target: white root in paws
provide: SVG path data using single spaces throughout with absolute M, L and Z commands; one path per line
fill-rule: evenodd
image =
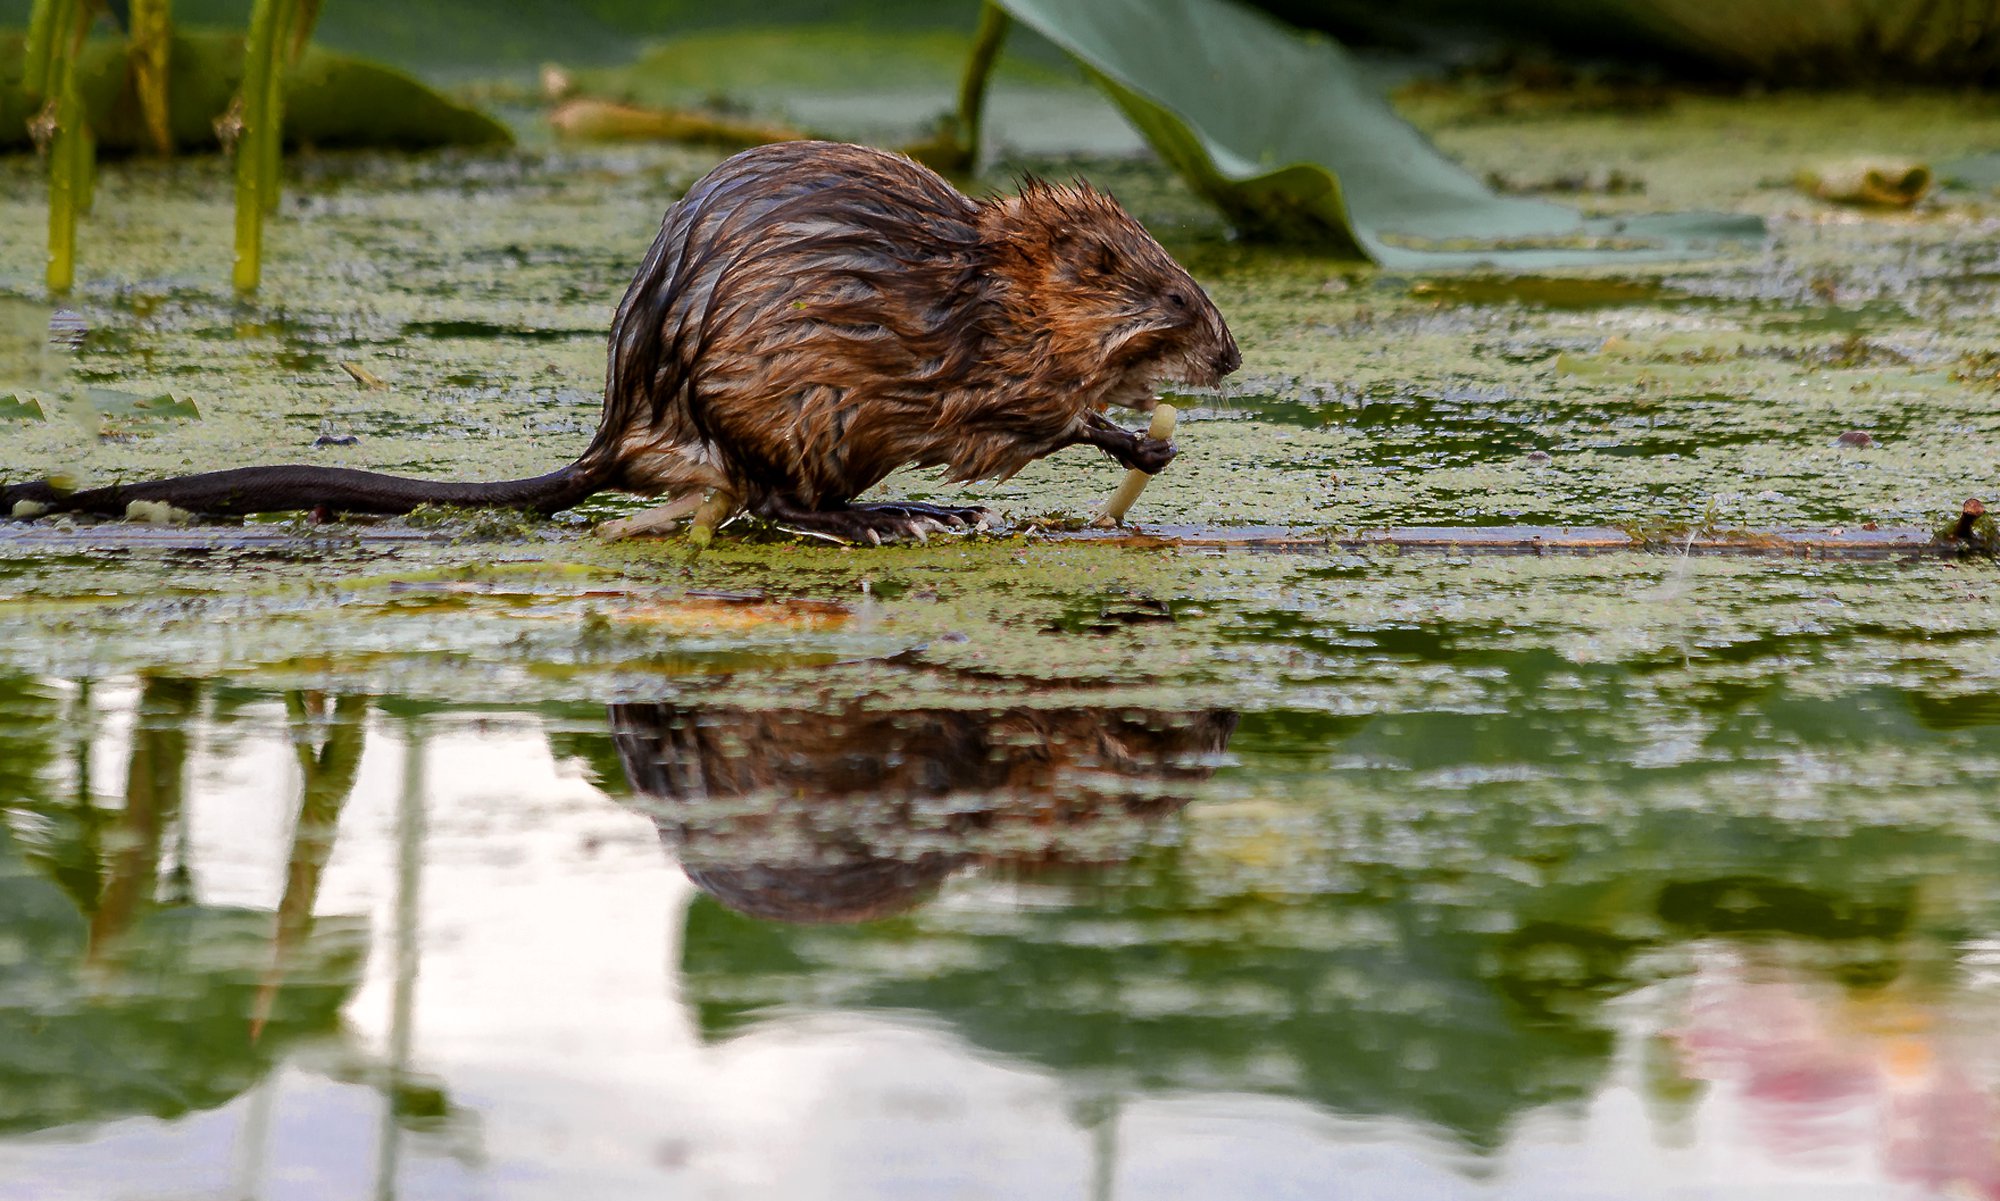
M 1153 476 L 1135 468 L 1128 471 L 1118 487 L 1089 523 L 1092 528 L 1112 528 L 1120 524 Z M 1154 409 L 1147 436 L 1153 440 L 1164 441 L 1172 437 L 1177 417 L 1176 407 L 1160 402 Z

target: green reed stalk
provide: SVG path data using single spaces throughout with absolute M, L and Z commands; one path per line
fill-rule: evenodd
M 321 8 L 321 0 L 296 0 L 289 24 L 290 45 L 288 52 L 288 64 L 296 66 L 307 47 Z
M 262 173 L 259 189 L 264 214 L 271 215 L 277 212 L 282 190 L 283 112 L 283 85 L 286 62 L 284 52 L 294 7 L 288 0 L 282 0 L 276 5 L 275 26 L 272 37 L 272 59 L 266 81 L 265 119 L 260 136 L 263 144 L 258 159 L 259 168 Z
M 67 16 L 73 0 L 35 0 L 30 19 L 23 84 L 26 97 L 30 102 L 43 99 L 50 94 L 49 80 L 58 42 L 57 27 Z
M 267 138 L 270 144 L 263 162 L 266 175 L 264 198 L 267 213 L 275 213 L 281 194 L 281 177 L 284 97 L 282 86 L 285 69 L 297 65 L 308 43 L 319 12 L 319 0 L 295 0 L 282 6 L 281 24 L 275 45 L 283 48 L 284 61 L 273 74 L 270 102 L 272 117 L 268 124 Z
M 46 146 L 50 168 L 48 250 L 45 280 L 51 293 L 67 293 L 74 284 L 76 227 L 79 214 L 88 210 L 92 197 L 95 143 L 87 122 L 77 84 L 76 62 L 92 12 L 91 0 L 54 0 L 35 9 L 26 82 L 31 98 L 48 98 L 40 115 L 32 122 Z
M 246 68 L 241 91 L 242 129 L 236 147 L 234 287 L 241 293 L 254 292 L 260 283 L 264 216 L 276 202 L 266 198 L 266 190 L 276 192 L 277 168 L 264 160 L 275 155 L 280 143 L 272 137 L 271 126 L 280 118 L 272 103 L 279 90 L 277 46 L 289 0 L 255 0 L 246 48 Z
M 77 118 L 76 137 L 78 143 L 72 163 L 78 215 L 90 215 L 94 208 L 95 186 L 97 179 L 97 145 L 94 130 L 90 125 L 79 98 L 76 111 Z
M 146 129 L 156 152 L 163 157 L 172 154 L 173 144 L 169 102 L 169 70 L 172 35 L 171 0 L 130 0 L 129 16 L 128 53 L 134 87 Z
M 302 56 L 319 12 L 319 0 L 255 0 L 246 50 L 246 69 L 241 93 L 242 129 L 237 143 L 235 288 L 241 293 L 254 292 L 260 283 L 264 217 L 277 211 L 282 189 L 284 71 Z
M 934 169 L 953 175 L 969 174 L 976 164 L 981 138 L 986 93 L 1012 20 L 1004 10 L 990 0 L 982 6 L 981 16 L 961 80 L 956 111 L 941 117 L 932 136 L 903 148 L 904 152 Z
M 984 104 L 990 80 L 1011 24 L 1009 14 L 989 0 L 983 7 L 980 21 L 961 81 L 956 131 L 966 153 L 966 171 L 977 161 L 982 132 Z

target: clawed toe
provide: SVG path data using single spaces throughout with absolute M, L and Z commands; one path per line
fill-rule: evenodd
M 776 497 L 763 503 L 758 510 L 760 515 L 793 532 L 853 544 L 880 546 L 887 542 L 908 541 L 927 543 L 933 533 L 967 532 L 991 528 L 994 518 L 988 510 L 980 507 L 952 508 L 905 501 L 883 502 L 816 510 Z
M 913 519 L 928 520 L 939 530 L 972 529 L 991 522 L 994 515 L 982 506 L 940 506 L 911 501 L 889 501 L 856 506 L 854 511 L 891 513 Z
M 960 533 L 989 528 L 994 515 L 982 507 L 955 507 L 937 506 L 916 502 L 896 501 L 854 506 L 847 515 L 865 524 L 883 538 L 894 540 L 914 540 L 920 544 L 927 543 L 933 533 Z
M 1141 437 L 1135 441 L 1132 451 L 1132 460 L 1129 465 L 1148 474 L 1157 474 L 1173 461 L 1179 451 L 1171 440 L 1154 439 L 1149 437 Z

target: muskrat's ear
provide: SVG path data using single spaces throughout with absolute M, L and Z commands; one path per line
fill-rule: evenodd
M 1117 274 L 1120 265 L 1118 254 L 1114 247 L 1102 239 L 1067 226 L 1061 226 L 1051 232 L 1050 245 L 1057 255 L 1080 275 L 1107 277 Z

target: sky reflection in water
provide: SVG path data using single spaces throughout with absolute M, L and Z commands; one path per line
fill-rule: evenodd
M 1476 802 L 1526 761 L 1475 751 L 1497 782 L 1410 789 L 1412 751 L 1440 729 L 1306 730 L 1283 713 L 1165 712 L 1130 706 L 911 710 L 857 702 L 776 711 L 674 704 L 481 713 L 154 678 L 95 683 L 7 680 L 0 879 L 9 918 L 0 969 L 0 1197 L 660 1196 L 1471 1196 L 2000 1194 L 1991 1028 L 1991 832 L 1913 822 L 1829 823 L 1822 813 L 1722 815 L 1657 803 L 1612 820 Z M 1917 700 L 1884 690 L 1869 700 L 1928 730 L 1976 778 L 1992 767 L 1992 726 L 1930 720 Z M 1496 719 L 1560 741 L 1561 716 Z

